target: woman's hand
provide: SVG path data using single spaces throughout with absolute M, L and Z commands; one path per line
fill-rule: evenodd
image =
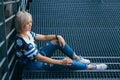
M 70 66 L 72 63 L 72 59 L 68 58 L 63 58 L 65 59 L 61 60 L 61 65 L 68 66 Z
M 58 60 L 54 59 L 44 56 L 43 56 L 40 54 L 39 54 L 35 56 L 38 61 L 47 63 L 52 64 L 62 65 L 66 66 L 70 66 L 72 64 L 72 60 L 69 58 L 65 58 L 61 60 Z
M 65 42 L 65 41 L 62 36 L 58 35 L 57 34 L 57 38 L 62 48 L 64 48 Z

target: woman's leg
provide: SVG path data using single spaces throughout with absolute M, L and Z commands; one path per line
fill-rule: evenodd
M 43 69 L 48 70 L 53 70 L 57 71 L 56 70 L 58 71 L 61 70 L 59 71 L 64 70 L 103 70 L 107 69 L 107 65 L 103 63 L 101 64 L 89 64 L 89 65 L 81 63 L 74 61 L 73 61 L 70 66 L 56 65 L 51 64 L 47 64 L 47 63 L 43 65 Z
M 43 46 L 40 50 L 40 53 L 45 56 L 50 57 L 52 56 L 55 51 L 55 50 L 59 49 L 60 50 L 66 55 L 72 59 L 77 59 L 78 57 L 72 49 L 72 47 L 71 49 L 69 45 L 65 43 L 64 47 L 62 48 L 57 40 L 53 40 L 49 42 L 48 41 L 47 45 Z
M 88 69 L 88 65 L 87 64 L 83 64 L 75 61 L 74 60 L 70 66 L 57 65 L 53 64 L 46 64 L 48 63 L 43 64 L 43 69 L 48 70 L 56 70 L 54 71 L 58 70 L 57 71 L 61 70 L 59 71 L 64 70 L 87 70 Z
M 83 64 L 75 61 L 73 61 L 71 65 L 72 66 L 68 66 L 68 68 L 71 70 L 87 70 L 88 69 L 88 65 L 87 64 Z
M 40 49 L 40 54 L 42 54 L 44 56 L 51 57 L 56 50 L 59 49 L 59 42 L 58 44 L 57 40 L 53 40 L 49 42 L 44 46 Z
M 78 56 L 76 54 L 70 46 L 66 43 L 63 48 L 60 47 L 59 49 L 65 54 L 72 59 L 78 62 L 88 64 L 90 63 L 90 60 L 86 59 L 82 58 L 84 57 Z
M 60 50 L 66 55 L 70 58 L 78 62 L 88 64 L 90 63 L 90 61 L 81 57 L 82 56 L 77 56 L 71 47 L 66 43 L 64 44 L 63 48 L 62 48 L 57 40 L 53 40 L 51 41 L 48 43 L 46 43 L 48 44 L 44 46 L 40 49 L 40 53 L 45 56 L 50 57 L 52 56 L 55 51 L 55 50 L 59 49 Z
M 73 61 L 71 66 L 69 66 L 70 69 L 75 70 L 103 70 L 107 69 L 107 65 L 103 63 L 101 64 L 88 64 L 90 65 L 80 63 L 75 61 Z
M 87 69 L 90 70 L 103 70 L 107 69 L 107 65 L 103 63 L 99 64 L 89 64 Z
M 43 65 L 43 63 L 36 60 L 37 61 L 30 61 L 25 64 L 24 65 L 24 69 L 33 70 L 40 69 L 38 70 L 42 69 Z

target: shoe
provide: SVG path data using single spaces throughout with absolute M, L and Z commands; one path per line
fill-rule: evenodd
M 81 57 L 79 62 L 81 63 L 90 64 L 90 60 L 86 59 L 85 59 L 82 57 Z
M 103 64 L 96 64 L 96 70 L 103 70 L 107 69 L 107 65 L 102 63 Z
M 82 63 L 86 64 L 90 64 L 90 60 L 86 59 L 82 58 L 84 57 L 80 57 L 76 59 L 76 61 Z

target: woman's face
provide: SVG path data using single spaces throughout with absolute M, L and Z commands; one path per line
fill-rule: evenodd
M 32 27 L 32 19 L 30 15 L 27 22 L 27 23 L 24 28 L 25 31 L 30 31 Z

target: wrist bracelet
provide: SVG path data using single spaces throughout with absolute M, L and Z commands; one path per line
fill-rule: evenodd
M 57 35 L 55 36 L 58 41 L 58 36 Z

